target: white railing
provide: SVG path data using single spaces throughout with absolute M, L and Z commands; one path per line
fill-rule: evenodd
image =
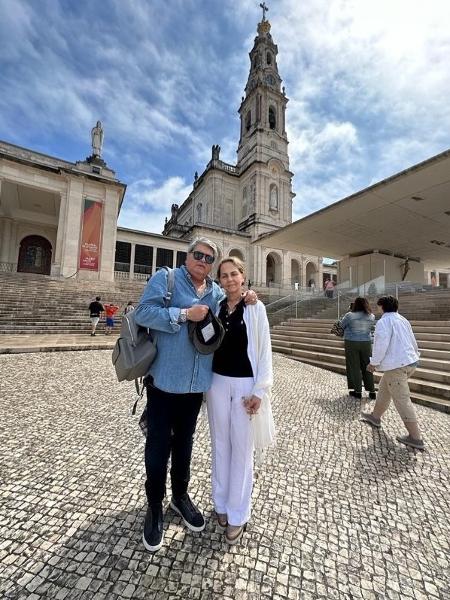
M 0 262 L 0 272 L 16 272 L 17 270 L 17 264 L 15 263 L 4 262 Z

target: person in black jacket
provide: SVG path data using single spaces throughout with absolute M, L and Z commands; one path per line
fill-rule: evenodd
M 105 310 L 103 306 L 100 301 L 101 297 L 97 295 L 95 301 L 91 302 L 89 306 L 90 317 L 92 326 L 91 333 L 91 337 L 96 335 L 95 331 L 100 318 L 101 313 Z

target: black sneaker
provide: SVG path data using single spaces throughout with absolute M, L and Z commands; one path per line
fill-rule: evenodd
M 350 396 L 355 398 L 360 399 L 362 398 L 362 393 L 360 392 L 355 391 L 351 390 L 349 393 Z
M 198 532 L 203 530 L 205 527 L 205 520 L 202 514 L 193 503 L 187 493 L 178 498 L 173 497 L 170 503 L 171 508 L 181 516 L 184 523 L 190 530 Z
M 376 392 L 369 392 L 369 399 L 374 400 L 376 399 Z
M 143 539 L 142 537 L 143 543 L 146 549 L 151 552 L 155 552 L 161 548 L 163 541 L 163 519 L 162 502 L 148 506 L 144 524 Z

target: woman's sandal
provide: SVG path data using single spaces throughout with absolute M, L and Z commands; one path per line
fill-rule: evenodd
M 218 524 L 221 528 L 225 528 L 228 526 L 227 515 L 224 513 L 216 513 L 217 522 Z
M 229 545 L 233 545 L 237 543 L 246 529 L 248 524 L 244 524 L 239 526 L 228 525 L 225 534 L 225 540 Z

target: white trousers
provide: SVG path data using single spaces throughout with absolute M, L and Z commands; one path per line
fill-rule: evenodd
M 253 438 L 250 418 L 243 405 L 243 397 L 251 395 L 253 384 L 253 378 L 239 378 L 222 376 L 214 373 L 211 387 L 206 396 L 212 448 L 212 491 L 213 501 L 216 512 L 228 515 L 228 524 L 237 526 L 245 524 L 250 519 L 252 489 L 253 485 Z

